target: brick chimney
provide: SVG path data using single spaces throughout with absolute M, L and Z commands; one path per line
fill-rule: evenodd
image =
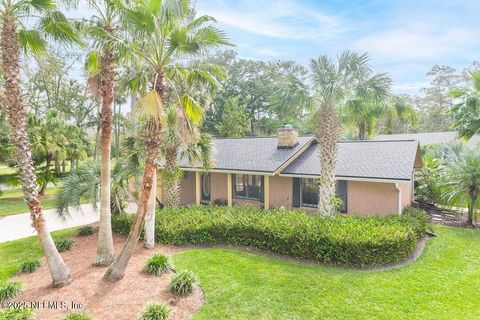
M 277 148 L 280 149 L 285 149 L 292 148 L 298 145 L 299 143 L 298 134 L 298 130 L 294 129 L 292 125 L 287 124 L 287 125 L 282 126 L 284 127 L 278 129 L 277 135 L 278 139 L 278 143 Z

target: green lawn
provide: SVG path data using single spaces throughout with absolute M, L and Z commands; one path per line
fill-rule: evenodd
M 0 282 L 4 281 L 17 272 L 19 263 L 29 258 L 37 258 L 42 256 L 41 248 L 36 236 L 12 241 L 4 243 L 0 243 Z M 70 236 L 77 232 L 78 228 L 73 228 L 71 229 L 53 232 L 53 237 L 65 237 Z
M 188 250 L 175 256 L 176 269 L 188 269 L 198 273 L 206 296 L 205 304 L 193 319 L 460 319 L 480 319 L 480 231 L 456 228 L 436 227 L 439 237 L 431 239 L 421 258 L 416 262 L 398 269 L 379 272 L 356 271 L 287 261 L 273 257 L 241 250 L 213 248 Z
M 17 171 L 15 169 L 7 166 L 8 165 L 0 164 L 0 176 L 2 175 L 6 175 L 13 174 Z
M 23 194 L 22 190 L 2 190 L 3 194 L 0 198 L 0 217 L 14 214 L 25 213 L 29 211 L 27 206 L 23 198 Z M 45 199 L 41 200 L 42 206 L 45 209 L 51 209 L 55 207 L 55 198 L 53 197 L 49 199 Z M 58 187 L 54 187 L 46 189 L 46 195 L 55 195 L 58 191 Z

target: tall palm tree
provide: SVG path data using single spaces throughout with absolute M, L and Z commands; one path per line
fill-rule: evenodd
M 165 122 L 164 115 L 164 107 L 168 106 L 167 95 L 167 82 L 174 88 L 173 80 L 181 70 L 178 64 L 179 59 L 197 56 L 206 50 L 224 44 L 229 44 L 223 32 L 207 24 L 214 19 L 208 16 L 195 17 L 196 14 L 189 1 L 179 0 L 147 0 L 145 1 L 133 1 L 125 5 L 123 9 L 125 22 L 131 28 L 133 37 L 132 42 L 136 54 L 148 67 L 150 75 L 150 91 L 139 100 L 136 108 L 146 121 L 145 138 L 146 147 L 145 156 L 145 166 L 139 205 L 134 225 L 120 254 L 114 261 L 104 277 L 110 281 L 116 281 L 123 278 L 125 270 L 137 244 L 146 214 L 147 204 L 153 185 L 153 180 L 156 170 L 156 159 L 160 147 L 159 136 Z M 176 102 L 185 110 L 185 114 L 195 122 L 197 110 L 202 108 L 190 95 L 177 95 Z
M 460 99 L 460 102 L 451 108 L 451 114 L 454 121 L 453 126 L 458 132 L 460 137 L 466 140 L 468 140 L 476 134 L 480 134 L 480 70 L 469 71 L 472 83 L 472 88 L 458 88 L 451 91 L 450 94 L 453 98 Z
M 392 96 L 387 103 L 387 108 L 386 113 L 383 117 L 382 121 L 384 126 L 385 133 L 389 134 L 393 134 L 396 128 L 402 132 L 408 132 L 408 125 L 415 125 L 418 121 L 418 113 L 403 97 L 399 96 Z
M 480 150 L 469 150 L 464 152 L 462 157 L 453 164 L 449 169 L 450 182 L 445 184 L 443 189 L 444 197 L 448 204 L 468 208 L 468 222 L 471 226 L 475 221 L 476 215 L 480 206 Z
M 0 99 L 11 130 L 11 137 L 16 153 L 16 160 L 25 200 L 29 208 L 31 215 L 32 224 L 38 234 L 41 246 L 46 257 L 52 278 L 54 287 L 64 286 L 71 281 L 69 271 L 55 246 L 51 236 L 47 228 L 41 204 L 38 198 L 38 185 L 32 160 L 31 146 L 28 137 L 26 125 L 27 111 L 23 102 L 20 83 L 20 48 L 24 49 L 26 53 L 40 54 L 46 52 L 47 38 L 63 41 L 77 41 L 74 30 L 65 16 L 60 11 L 55 11 L 56 5 L 54 1 L 48 0 L 1 0 L 0 5 L 0 13 L 1 33 L 0 42 L 1 68 L 3 72 L 4 85 L 0 95 Z M 31 17 L 36 23 L 35 28 L 27 29 L 25 20 Z
M 111 264 L 115 256 L 111 227 L 110 192 L 110 172 L 112 117 L 112 110 L 114 99 L 115 78 L 117 73 L 117 63 L 128 51 L 124 42 L 119 39 L 118 35 L 120 7 L 115 5 L 114 1 L 108 0 L 98 1 L 92 0 L 88 2 L 95 13 L 86 29 L 88 35 L 92 38 L 94 50 L 88 53 L 86 67 L 90 75 L 90 83 L 97 83 L 93 87 L 98 89 L 98 93 L 101 98 L 100 124 L 101 130 L 100 144 L 101 148 L 101 180 L 100 213 L 100 223 L 96 256 L 93 263 L 96 266 L 107 266 Z
M 359 54 L 345 50 L 338 58 L 336 63 L 326 55 L 310 61 L 311 76 L 319 107 L 317 113 L 315 136 L 319 143 L 320 170 L 319 189 L 319 200 L 318 209 L 320 214 L 333 217 L 336 213 L 335 208 L 335 175 L 334 171 L 337 157 L 337 143 L 341 130 L 341 126 L 338 113 L 345 108 L 359 108 L 367 102 L 380 103 L 388 96 L 390 82 L 387 76 L 381 73 L 372 75 L 367 54 Z M 360 118 L 360 125 L 364 119 Z

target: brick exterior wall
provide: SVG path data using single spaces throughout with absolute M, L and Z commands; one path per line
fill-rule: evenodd
M 181 183 L 181 194 L 180 205 L 183 205 L 194 204 L 196 199 L 195 189 L 196 185 L 196 173 L 194 172 L 188 172 L 186 171 L 183 179 Z
M 227 186 L 228 181 L 227 174 L 225 173 L 210 173 L 211 181 L 211 201 L 213 201 L 217 199 L 222 199 L 227 200 L 227 191 L 228 193 Z
M 270 185 L 270 207 L 275 208 L 283 206 L 287 208 L 292 208 L 293 179 L 288 177 L 271 176 L 269 177 Z
M 379 214 L 383 216 L 390 214 L 398 214 L 398 191 L 397 191 L 394 183 L 365 182 L 359 181 L 348 181 L 348 206 L 347 210 L 349 214 L 367 215 L 370 214 Z

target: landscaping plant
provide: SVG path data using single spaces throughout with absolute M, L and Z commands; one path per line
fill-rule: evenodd
M 147 260 L 144 266 L 143 271 L 146 273 L 152 274 L 153 275 L 158 276 L 167 272 L 172 269 L 173 269 L 173 265 L 172 261 L 170 257 L 162 253 L 156 253 Z
M 398 262 L 407 257 L 414 249 L 419 238 L 424 235 L 426 228 L 426 217 L 411 209 L 408 210 L 409 214 L 401 215 L 395 214 L 387 217 L 371 216 L 364 217 L 351 215 L 339 216 L 335 219 L 310 214 L 300 211 L 292 211 L 279 209 L 265 210 L 249 206 L 236 206 L 228 209 L 220 206 L 192 206 L 190 207 L 170 208 L 166 207 L 157 213 L 156 222 L 156 238 L 159 243 L 176 245 L 193 244 L 227 244 L 253 247 L 298 258 L 315 260 L 322 263 L 353 266 L 379 265 Z M 111 221 L 114 232 L 128 234 L 135 218 L 131 215 L 115 215 Z
M 33 310 L 29 308 L 3 308 L 5 309 L 0 309 L 0 320 L 27 320 L 32 319 L 33 314 Z
M 170 309 L 166 303 L 165 304 L 155 303 L 151 303 L 144 309 L 139 319 L 140 320 L 165 320 L 170 319 L 170 313 L 171 313 Z
M 64 252 L 69 250 L 73 247 L 74 243 L 74 240 L 70 238 L 61 238 L 63 239 L 58 239 L 54 240 L 55 245 L 58 251 L 60 252 Z
M 85 226 L 78 229 L 77 236 L 86 236 L 91 235 L 95 233 L 95 229 L 93 227 L 89 226 Z
M 27 260 L 21 263 L 19 267 L 19 272 L 24 272 L 33 273 L 40 265 L 40 260 L 38 259 L 29 259 L 31 260 Z
M 0 301 L 3 301 L 8 300 L 14 298 L 20 294 L 23 290 L 23 285 L 21 282 L 17 281 L 12 281 L 4 284 L 0 286 Z
M 84 312 L 71 312 L 73 313 L 69 313 L 66 317 L 62 318 L 62 320 L 92 320 L 92 317 L 86 313 Z
M 172 276 L 168 289 L 173 295 L 182 297 L 187 295 L 193 292 L 194 287 L 198 282 L 198 278 L 193 272 L 184 270 Z

